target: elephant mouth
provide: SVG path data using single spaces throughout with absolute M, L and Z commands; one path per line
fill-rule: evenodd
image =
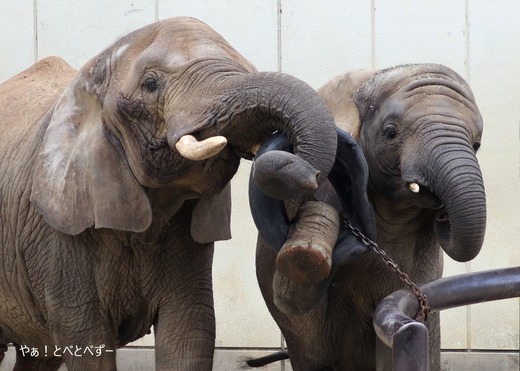
M 405 184 L 402 189 L 401 192 L 406 194 L 413 204 L 415 206 L 422 208 L 428 209 L 439 210 L 443 208 L 443 202 L 430 187 L 423 182 L 415 181 L 405 181 Z
M 451 237 L 451 226 L 449 214 L 440 198 L 430 189 L 426 186 L 417 182 L 408 182 L 405 190 L 414 198 L 414 204 L 422 208 L 434 210 L 435 211 L 433 220 L 434 232 L 438 241 L 443 248 L 449 245 Z

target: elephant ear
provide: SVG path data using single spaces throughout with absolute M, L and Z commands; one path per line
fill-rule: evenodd
M 49 224 L 63 233 L 75 235 L 90 227 L 101 228 L 111 228 L 137 232 L 146 230 L 151 223 L 152 215 L 150 203 L 146 194 L 131 172 L 125 160 L 121 158 L 109 140 L 102 119 L 104 93 L 106 89 L 106 61 L 102 56 L 88 63 L 76 76 L 60 97 L 47 118 L 48 124 L 36 162 L 33 177 L 31 201 Z
M 231 187 L 229 182 L 222 191 L 215 196 L 200 198 L 192 213 L 191 226 L 191 234 L 193 239 L 197 242 L 202 244 L 222 240 L 226 240 L 231 238 L 230 224 L 231 212 Z
M 360 115 L 354 97 L 356 93 L 376 72 L 376 70 L 362 69 L 347 72 L 332 79 L 319 89 L 318 93 L 323 100 L 331 110 L 336 124 L 340 128 L 349 134 L 358 141 L 361 126 Z

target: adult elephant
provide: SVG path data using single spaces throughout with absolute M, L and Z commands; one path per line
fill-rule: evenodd
M 190 18 L 174 18 L 155 23 L 126 35 L 76 72 L 62 60 L 54 57 L 44 59 L 0 86 L 0 174 L 0 205 L 0 325 L 4 336 L 17 347 L 16 369 L 54 370 L 64 360 L 69 370 L 116 370 L 115 349 L 146 334 L 154 325 L 156 369 L 164 370 L 211 370 L 215 331 L 212 289 L 213 241 L 229 238 L 230 199 L 229 182 L 243 158 L 252 159 L 255 147 L 274 131 L 285 132 L 295 147 L 292 167 L 298 177 L 303 174 L 310 180 L 293 191 L 304 194 L 316 188 L 333 164 L 337 138 L 332 115 L 314 90 L 299 80 L 280 73 L 260 73 L 209 26 Z M 289 171 L 284 176 L 296 176 Z
M 332 80 L 319 90 L 320 95 L 332 110 L 337 125 L 354 137 L 364 153 L 369 174 L 367 194 L 373 208 L 377 230 L 375 234 L 370 227 L 370 213 L 363 212 L 361 219 L 349 219 L 372 239 L 377 232 L 377 243 L 418 285 L 440 277 L 442 273 L 442 249 L 453 259 L 464 262 L 474 258 L 481 248 L 484 238 L 486 219 L 486 205 L 483 181 L 476 157 L 482 134 L 482 119 L 470 88 L 460 76 L 445 66 L 433 64 L 403 65 L 378 71 L 359 70 L 347 73 Z M 307 198 L 286 203 L 288 217 L 279 217 L 285 210 L 281 202 L 263 195 L 252 180 L 252 209 L 260 234 L 257 247 L 257 275 L 261 290 L 271 313 L 285 336 L 292 365 L 294 370 L 375 370 L 391 370 L 391 354 L 384 348 L 378 349 L 376 361 L 376 335 L 372 326 L 372 314 L 377 305 L 386 295 L 405 286 L 397 274 L 387 267 L 381 258 L 361 245 L 352 244 L 346 248 L 344 242 L 349 229 L 339 222 L 357 211 L 358 205 L 333 201 L 344 193 L 356 191 L 351 180 L 337 189 L 337 196 L 325 182 L 311 201 Z M 430 335 L 432 369 L 439 369 L 440 339 L 438 314 L 431 314 L 426 322 Z M 292 220 L 285 235 L 276 239 L 269 238 L 269 220 Z M 306 269 L 306 261 L 327 261 L 331 261 L 331 272 Z M 255 202 L 259 198 L 268 197 L 272 204 Z M 310 205 L 322 204 L 317 211 L 308 211 Z M 359 186 L 353 198 L 363 199 Z M 350 152 L 338 151 L 339 158 L 344 157 Z

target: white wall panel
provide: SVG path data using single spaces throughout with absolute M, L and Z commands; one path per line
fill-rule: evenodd
M 34 45 L 35 41 L 33 25 L 33 0 L 26 0 L 14 1 L 0 0 L 0 83 L 17 73 L 30 66 L 34 61 Z
M 192 16 L 206 23 L 219 33 L 236 49 L 258 69 L 262 71 L 277 71 L 277 33 L 276 0 L 221 0 L 217 1 L 211 0 L 184 0 L 170 1 L 160 0 L 158 12 L 160 19 L 175 16 Z
M 520 2 L 516 0 L 506 0 L 491 2 L 479 0 L 470 0 L 469 15 L 470 25 L 469 32 L 469 78 L 484 119 L 484 133 L 481 150 L 478 157 L 483 169 L 488 203 L 488 223 L 485 243 L 481 253 L 470 265 L 473 271 L 520 265 L 520 250 L 518 246 L 520 219 L 520 142 L 518 134 L 518 127 L 520 119 L 520 23 L 517 18 L 520 13 Z M 471 307 L 471 346 L 476 349 L 492 349 L 496 347 L 506 349 L 519 349 L 519 320 L 518 299 L 484 304 Z
M 468 311 L 467 307 L 460 307 L 443 311 L 440 313 L 441 323 L 441 349 L 457 350 L 468 349 L 468 330 L 467 325 Z
M 256 238 L 257 234 L 251 215 L 249 207 L 247 186 L 252 162 L 242 160 L 240 168 L 232 181 L 232 240 L 216 243 L 215 252 L 214 277 L 215 309 L 217 321 L 217 346 L 234 347 L 279 347 L 281 343 L 281 334 L 269 313 L 260 292 L 256 278 L 255 258 Z
M 424 0 L 411 1 L 405 0 L 375 0 L 375 25 L 374 29 L 375 45 L 375 59 L 376 67 L 383 68 L 398 64 L 431 62 L 445 64 L 453 69 L 463 76 L 465 75 L 465 0 L 436 0 L 432 1 Z
M 371 68 L 371 9 L 369 1 L 354 1 L 332 0 L 317 1 L 303 0 L 282 0 L 281 31 L 282 71 L 303 79 L 316 89 L 333 77 L 350 69 L 365 68 Z
M 440 312 L 441 326 L 441 347 L 444 349 L 467 349 L 468 343 L 468 331 L 467 327 L 468 317 L 468 311 L 467 307 L 461 307 Z M 451 276 L 468 273 L 470 268 L 468 264 L 456 262 L 449 258 L 447 254 L 443 253 L 444 265 L 443 276 Z
M 117 1 L 91 0 L 87 1 L 79 0 L 62 1 L 54 0 L 37 0 L 38 59 L 51 55 L 64 56 L 66 61 L 74 67 L 78 68 L 91 58 L 95 56 L 119 38 L 127 33 L 154 21 L 154 0 L 125 0 Z

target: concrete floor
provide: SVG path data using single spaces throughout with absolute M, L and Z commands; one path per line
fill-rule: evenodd
M 519 356 L 519 352 L 443 352 L 441 358 L 442 365 L 440 371 L 517 371 L 520 369 Z M 214 366 L 213 370 L 218 371 L 233 371 L 256 370 L 245 367 L 245 361 L 250 358 L 266 355 L 277 350 L 274 349 L 268 350 L 219 349 L 217 348 L 215 353 Z M 153 362 L 154 352 L 152 348 L 140 348 L 129 347 L 118 350 L 117 354 L 118 368 L 121 371 L 140 371 L 153 370 Z M 263 371 L 293 371 L 288 361 L 284 362 L 277 362 L 259 369 Z M 0 366 L 0 371 L 5 371 L 12 370 L 14 363 L 15 356 L 14 349 L 10 348 L 4 360 Z M 66 367 L 62 366 L 59 371 L 66 371 Z

